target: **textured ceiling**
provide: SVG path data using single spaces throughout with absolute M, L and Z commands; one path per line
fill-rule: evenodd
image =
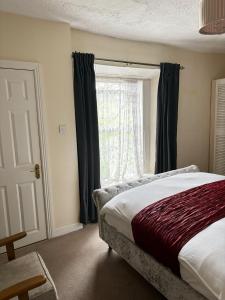
M 225 35 L 217 36 L 203 36 L 198 33 L 199 0 L 101 0 L 0 0 L 0 10 L 46 19 L 64 21 L 69 23 L 72 27 L 97 33 L 115 37 L 143 41 L 149 41 L 172 45 L 194 50 L 209 52 L 220 52 L 225 53 Z

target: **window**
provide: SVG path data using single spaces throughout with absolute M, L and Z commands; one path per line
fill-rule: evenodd
M 101 174 L 101 182 L 102 186 L 121 182 L 139 177 L 143 175 L 143 96 L 143 80 L 129 79 L 107 78 L 97 77 L 96 83 L 97 95 L 99 130 L 100 156 Z

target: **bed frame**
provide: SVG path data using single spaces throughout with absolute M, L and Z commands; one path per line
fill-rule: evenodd
M 184 281 L 173 273 L 167 268 L 155 260 L 152 256 L 145 252 L 119 232 L 113 227 L 107 224 L 104 219 L 104 215 L 101 215 L 101 208 L 115 196 L 129 189 L 163 178 L 177 174 L 195 172 L 199 171 L 198 167 L 194 165 L 188 167 L 156 175 L 149 176 L 136 181 L 128 182 L 124 184 L 117 185 L 106 188 L 95 190 L 93 196 L 98 211 L 99 223 L 99 236 L 107 243 L 109 247 L 116 251 L 121 257 L 139 273 L 164 296 L 169 300 L 207 300 L 206 298 L 196 291 Z

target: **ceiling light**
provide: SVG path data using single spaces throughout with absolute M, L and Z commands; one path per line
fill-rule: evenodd
M 201 8 L 200 15 L 200 28 L 199 33 L 204 34 L 212 35 L 225 33 L 225 0 L 200 0 L 200 10 Z

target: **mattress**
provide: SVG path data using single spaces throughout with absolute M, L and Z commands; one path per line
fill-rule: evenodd
M 180 271 L 182 279 L 199 292 L 210 300 L 225 300 L 225 217 L 209 226 L 191 239 L 181 250 L 178 256 L 180 267 Z M 224 176 L 207 173 L 197 172 L 193 173 L 178 174 L 173 176 L 157 180 L 152 182 L 132 189 L 124 192 L 114 197 L 102 208 L 101 212 L 106 222 L 129 239 L 134 242 L 131 225 L 132 218 L 144 208 L 150 204 L 172 195 L 200 185 L 225 179 Z

